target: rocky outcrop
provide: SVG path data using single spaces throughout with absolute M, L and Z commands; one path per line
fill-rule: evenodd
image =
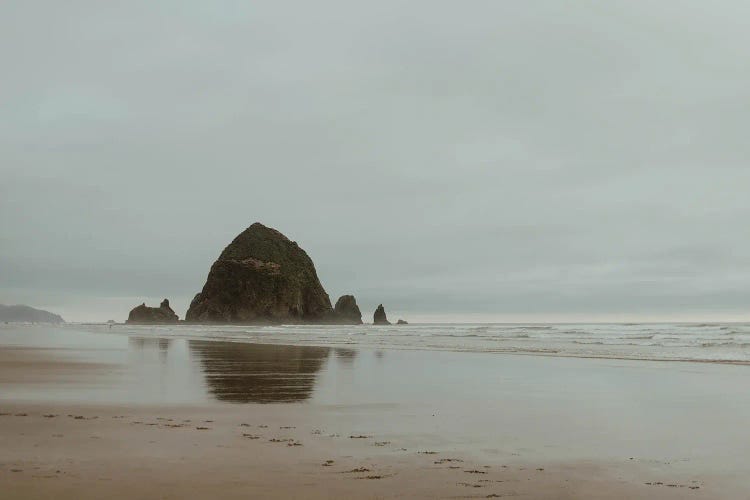
M 319 281 L 313 262 L 304 250 L 277 230 L 255 223 L 240 234 L 226 247 L 211 268 L 202 291 L 194 298 L 186 315 L 186 320 L 193 322 L 250 323 L 272 323 L 331 322 L 334 316 L 329 297 Z
M 132 309 L 129 314 L 127 323 L 143 323 L 147 324 L 158 323 L 174 323 L 178 322 L 179 318 L 171 308 L 168 299 L 165 298 L 158 308 L 146 306 L 144 303 Z
M 399 325 L 408 325 L 408 322 L 402 319 L 399 319 L 396 324 Z
M 352 324 L 363 324 L 361 312 L 353 295 L 342 295 L 337 301 L 334 307 L 334 318 L 337 323 Z
M 387 319 L 386 313 L 382 304 L 380 304 L 377 308 L 374 314 L 373 321 L 374 325 L 389 325 L 391 324 Z

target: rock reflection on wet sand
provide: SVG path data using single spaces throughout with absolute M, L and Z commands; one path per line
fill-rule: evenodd
M 236 403 L 265 403 L 300 402 L 310 398 L 315 384 L 316 376 L 328 358 L 331 349 L 324 347 L 269 345 L 233 343 L 192 340 L 188 343 L 191 353 L 199 359 L 211 394 L 220 401 Z
M 340 348 L 335 348 L 334 353 L 337 359 L 343 366 L 347 366 L 351 367 L 353 363 L 357 356 L 357 351 L 352 349 Z
M 147 351 L 154 351 L 158 352 L 159 358 L 162 362 L 166 361 L 169 349 L 173 339 L 157 338 L 133 337 L 128 337 L 128 343 L 129 349 L 132 351 L 146 352 Z

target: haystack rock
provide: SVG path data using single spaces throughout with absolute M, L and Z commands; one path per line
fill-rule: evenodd
M 277 230 L 255 223 L 240 234 L 226 247 L 212 266 L 203 289 L 193 300 L 186 315 L 186 320 L 193 322 L 250 323 L 283 323 L 332 322 L 333 312 L 329 297 L 319 281 L 313 262 L 304 250 Z
M 361 312 L 353 295 L 342 295 L 337 301 L 334 308 L 334 313 L 336 322 L 348 324 L 363 324 Z
M 179 318 L 171 308 L 168 299 L 165 298 L 158 308 L 154 307 L 148 307 L 144 303 L 132 309 L 129 314 L 127 323 L 174 323 L 178 322 Z
M 386 314 L 384 308 L 381 303 L 377 308 L 374 314 L 373 321 L 375 325 L 388 325 L 392 324 L 387 320 Z

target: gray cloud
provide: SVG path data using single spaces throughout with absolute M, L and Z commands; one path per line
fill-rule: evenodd
M 750 237 L 743 229 L 748 217 L 750 76 L 746 2 L 644 2 L 293 2 L 130 2 L 118 5 L 97 2 L 5 2 L 0 8 L 0 53 L 4 66 L 0 99 L 0 301 L 50 306 L 72 319 L 122 319 L 133 303 L 169 296 L 181 316 L 222 247 L 256 219 L 284 231 L 310 253 L 331 296 L 353 291 L 368 311 L 382 301 L 396 313 L 427 319 L 438 315 L 480 314 L 497 319 L 591 317 L 749 317 Z

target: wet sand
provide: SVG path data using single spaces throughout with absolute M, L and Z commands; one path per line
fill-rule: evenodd
M 464 455 L 435 449 L 403 448 L 399 442 L 380 441 L 377 435 L 343 435 L 330 428 L 317 428 L 319 423 L 292 407 L 264 406 L 250 412 L 242 408 L 207 409 L 203 408 L 123 408 L 114 406 L 14 405 L 3 405 L 0 460 L 0 486 L 6 498 L 205 498 L 213 495 L 223 498 L 489 498 L 511 496 L 534 498 L 682 498 L 709 498 L 731 493 L 703 480 L 667 473 L 658 473 L 633 461 L 614 463 L 523 461 L 509 455 L 505 461 L 478 461 Z
M 5 498 L 303 498 L 490 498 L 511 496 L 546 498 L 743 498 L 748 484 L 744 455 L 749 402 L 740 383 L 746 375 L 745 367 L 576 360 L 455 353 L 375 351 L 150 339 L 102 335 L 77 337 L 68 331 L 0 330 L 0 490 Z

